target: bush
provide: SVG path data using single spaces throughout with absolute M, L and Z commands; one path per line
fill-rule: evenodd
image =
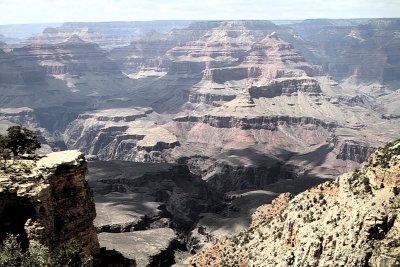
M 399 140 L 389 143 L 382 148 L 381 148 L 377 151 L 381 152 L 377 155 L 377 161 L 383 169 L 384 168 L 389 168 L 390 166 L 391 160 L 392 160 L 394 156 L 396 156 L 400 155 L 400 145 L 398 145 L 400 142 L 400 140 Z M 392 162 L 395 164 L 398 162 Z
M 12 267 L 16 266 L 14 267 L 22 266 L 22 262 L 24 258 L 24 254 L 22 251 L 20 244 L 17 240 L 16 236 L 9 234 L 8 234 L 6 238 L 2 243 L 0 247 L 0 266 L 5 267 L 7 266 Z
M 0 246 L 0 267 L 48 267 L 65 266 L 78 267 L 91 266 L 92 258 L 84 253 L 81 247 L 76 242 L 72 242 L 60 246 L 51 251 L 45 246 L 39 243 L 40 242 L 31 241 L 28 249 L 24 252 L 16 236 L 9 234 L 7 236 Z
M 15 157 L 22 154 L 27 153 L 34 153 L 35 150 L 41 147 L 41 145 L 38 140 L 36 133 L 32 131 L 25 127 L 17 126 L 12 126 L 7 129 L 7 137 L 9 140 L 7 147 L 9 148 Z

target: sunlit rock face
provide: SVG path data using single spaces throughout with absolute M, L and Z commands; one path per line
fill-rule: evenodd
M 158 125 L 147 116 L 154 112 L 150 109 L 138 109 L 119 109 L 101 110 L 94 113 L 88 113 L 82 114 L 67 127 L 65 137 L 67 146 L 78 148 L 85 151 L 88 155 L 96 155 L 102 159 L 119 159 L 149 162 L 166 162 L 163 151 L 172 149 L 180 144 L 176 136 L 167 129 Z
M 400 182 L 400 142 L 396 141 L 381 148 L 369 159 L 364 168 L 341 176 L 334 182 L 328 182 L 312 188 L 294 197 L 289 194 L 282 194 L 270 204 L 259 207 L 253 215 L 252 227 L 235 236 L 208 247 L 192 258 L 190 266 L 220 266 L 240 264 L 251 266 L 300 266 L 304 265 L 323 266 L 328 266 L 339 263 L 344 265 L 397 266 L 400 260 L 399 256 L 400 246 L 396 240 L 400 230 L 399 217 L 399 195 L 398 186 Z
M 43 70 L 47 74 L 57 75 L 69 73 L 74 74 L 78 74 L 84 72 L 101 72 L 106 73 L 118 71 L 116 64 L 107 58 L 107 54 L 99 48 L 98 44 L 83 41 L 78 35 L 73 35 L 62 41 L 62 42 L 54 44 L 35 44 L 26 46 L 22 48 L 13 50 L 14 55 L 18 57 L 21 65 L 27 64 L 30 62 L 36 63 L 39 68 Z
M 87 167 L 83 154 L 77 151 L 64 151 L 49 154 L 36 162 L 31 160 L 19 162 L 20 167 L 16 166 L 10 167 L 9 173 L 2 174 L 1 185 L 1 204 L 2 208 L 1 225 L 1 234 L 11 233 L 20 236 L 24 246 L 34 240 L 52 248 L 75 241 L 88 253 L 92 255 L 98 252 L 99 246 L 96 231 L 93 225 L 93 221 L 96 215 L 92 194 L 85 178 Z

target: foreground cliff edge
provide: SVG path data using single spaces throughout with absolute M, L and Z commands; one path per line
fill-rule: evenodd
M 328 182 L 312 188 L 294 197 L 287 193 L 280 196 L 271 204 L 260 206 L 253 215 L 253 223 L 249 229 L 235 236 L 205 248 L 203 251 L 191 258 L 190 266 L 388 266 L 400 266 L 400 139 L 376 151 L 369 159 L 361 170 L 345 174 L 337 178 L 335 182 Z
M 21 160 L 5 171 L 0 171 L 0 237 L 4 238 L 7 233 L 18 235 L 22 246 L 28 246 L 32 241 L 36 241 L 51 249 L 74 241 L 87 255 L 93 255 L 99 252 L 99 244 L 93 222 L 96 215 L 92 194 L 85 178 L 87 170 L 87 165 L 82 153 L 73 150 L 51 153 L 37 161 L 29 160 Z

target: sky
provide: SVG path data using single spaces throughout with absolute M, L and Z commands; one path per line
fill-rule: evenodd
M 312 18 L 365 18 L 388 17 L 400 17 L 400 0 L 273 0 L 149 0 L 0 0 L 0 24 L 45 23 L 55 22 L 120 21 L 172 20 L 237 20 L 241 19 L 250 20 L 292 20 Z

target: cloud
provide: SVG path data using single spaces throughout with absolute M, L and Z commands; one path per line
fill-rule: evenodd
M 200 20 L 221 19 L 294 19 L 317 18 L 346 18 L 379 17 L 400 17 L 400 6 L 397 0 L 338 0 L 334 1 L 320 0 L 282 0 L 278 1 L 262 0 L 208 0 L 204 1 L 198 0 L 0 0 L 0 24 L 43 22 L 89 21 L 119 21 L 173 19 L 196 19 Z

